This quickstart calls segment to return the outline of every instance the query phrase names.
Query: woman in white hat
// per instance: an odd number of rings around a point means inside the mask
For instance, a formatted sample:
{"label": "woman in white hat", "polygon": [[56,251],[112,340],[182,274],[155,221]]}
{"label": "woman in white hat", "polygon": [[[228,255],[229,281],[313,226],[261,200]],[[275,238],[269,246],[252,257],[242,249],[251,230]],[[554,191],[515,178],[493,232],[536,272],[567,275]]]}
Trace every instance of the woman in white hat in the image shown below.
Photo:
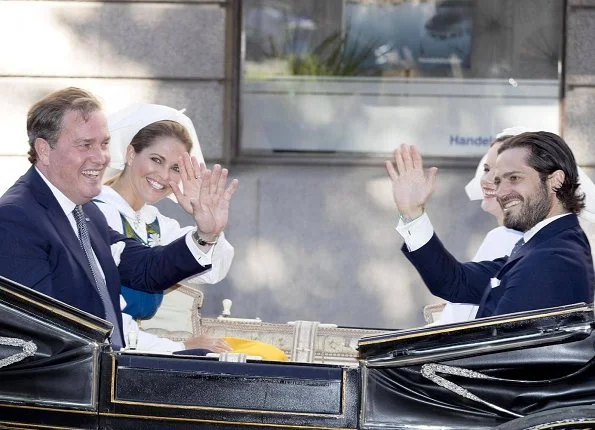
{"label": "woman in white hat", "polygon": [[[228,273],[235,251],[222,233],[215,238],[203,233],[202,225],[183,227],[175,220],[161,214],[154,204],[173,192],[176,196],[183,197],[178,187],[182,174],[187,173],[183,184],[189,189],[198,186],[198,163],[205,164],[191,119],[181,112],[166,106],[150,104],[141,104],[129,107],[109,117],[108,121],[111,137],[110,150],[112,157],[112,166],[122,171],[108,181],[95,201],[112,228],[149,246],[170,243],[194,230],[199,252],[198,258],[205,258],[206,264],[210,261],[212,269],[183,282],[188,284],[205,283],[213,284],[223,279]],[[175,286],[163,293],[145,293],[122,286],[123,312],[136,320],[142,320],[142,328],[164,329],[171,332],[195,332],[190,316],[193,308],[192,288],[188,286]],[[192,337],[184,342],[172,342],[167,339],[148,336],[140,331],[137,348],[165,352],[193,348],[203,348],[222,353],[231,349],[224,340],[203,336]],[[191,215],[193,211],[188,198],[178,198],[180,206]],[[225,184],[226,172],[216,165],[211,175],[220,175],[220,183]],[[195,163],[190,163],[187,153],[192,153]],[[186,157],[186,162],[179,165],[181,157]],[[229,187],[235,187],[236,180]]]}

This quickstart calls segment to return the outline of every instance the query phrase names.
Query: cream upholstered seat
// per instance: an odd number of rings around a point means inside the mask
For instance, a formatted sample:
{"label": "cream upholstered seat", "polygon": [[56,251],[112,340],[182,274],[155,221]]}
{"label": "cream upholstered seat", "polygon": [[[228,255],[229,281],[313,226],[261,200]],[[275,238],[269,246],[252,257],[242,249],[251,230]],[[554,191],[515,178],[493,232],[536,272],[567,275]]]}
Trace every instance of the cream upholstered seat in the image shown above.
{"label": "cream upholstered seat", "polygon": [[257,340],[274,346],[282,350],[291,361],[349,365],[357,365],[357,341],[362,337],[387,332],[383,330],[348,328],[338,327],[334,324],[325,324],[315,321],[297,321],[285,323],[274,323],[264,322],[259,319],[233,318],[230,311],[230,301],[225,300],[223,315],[217,318],[201,318],[201,325],[208,335],[223,337],[237,337]]}
{"label": "cream upholstered seat", "polygon": [[441,313],[446,305],[446,301],[442,303],[430,304],[423,307],[423,316],[426,324],[431,324],[435,322],[439,319]]}
{"label": "cream upholstered seat", "polygon": [[[270,323],[255,319],[235,318],[231,317],[203,318],[200,313],[203,302],[203,292],[194,287],[179,284],[166,291],[161,307],[153,318],[141,322],[142,329],[153,334],[173,340],[180,341],[194,335],[205,334],[215,337],[232,337],[255,340],[269,344],[281,350],[293,361],[339,364],[357,364],[356,346],[358,338],[384,332],[379,330],[342,328],[332,324],[323,324],[313,321],[299,321],[287,323]],[[226,301],[222,314],[230,313],[230,301]]]}
{"label": "cream upholstered seat", "polygon": [[154,317],[150,319],[139,321],[139,326],[143,330],[161,337],[165,337],[172,340],[181,341],[193,336],[200,334],[200,312],[203,302],[203,292],[193,285],[187,285],[179,283],[165,291],[162,303]]}
{"label": "cream upholstered seat", "polygon": [[446,324],[455,323],[473,320],[476,316],[478,306],[473,304],[465,303],[454,303],[444,302],[441,303],[424,306],[424,319],[429,324]]}

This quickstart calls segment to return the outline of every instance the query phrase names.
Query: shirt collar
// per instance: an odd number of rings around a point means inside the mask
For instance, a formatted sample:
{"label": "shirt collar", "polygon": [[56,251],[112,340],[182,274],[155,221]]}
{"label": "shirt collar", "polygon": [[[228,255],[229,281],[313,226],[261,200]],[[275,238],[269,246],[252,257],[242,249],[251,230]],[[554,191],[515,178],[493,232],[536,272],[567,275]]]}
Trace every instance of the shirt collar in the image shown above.
{"label": "shirt collar", "polygon": [[133,209],[123,197],[119,193],[109,186],[103,185],[101,193],[96,199],[102,202],[114,206],[121,214],[130,219],[134,219],[138,215],[145,224],[150,224],[154,222],[159,212],[157,208],[151,205],[144,204],[136,213]]}
{"label": "shirt collar", "polygon": [[76,204],[70,200],[56,187],[45,177],[37,167],[34,167],[39,174],[43,180],[48,186],[64,212],[67,216],[71,214],[74,209]]}
{"label": "shirt collar", "polygon": [[524,233],[523,236],[524,242],[526,243],[536,234],[543,228],[552,222],[564,216],[570,215],[570,213],[564,213],[564,214],[553,216],[545,219],[536,224],[534,227]]}

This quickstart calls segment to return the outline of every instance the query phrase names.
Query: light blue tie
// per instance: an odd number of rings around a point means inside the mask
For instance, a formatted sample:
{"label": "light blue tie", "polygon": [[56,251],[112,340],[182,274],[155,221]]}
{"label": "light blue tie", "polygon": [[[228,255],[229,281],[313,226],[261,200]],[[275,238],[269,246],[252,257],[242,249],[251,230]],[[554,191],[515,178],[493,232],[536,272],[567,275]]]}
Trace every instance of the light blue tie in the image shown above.
{"label": "light blue tie", "polygon": [[79,233],[79,240],[86,256],[95,282],[95,286],[99,294],[105,310],[105,318],[114,325],[114,332],[111,339],[112,345],[118,348],[122,347],[120,335],[120,329],[118,320],[113,303],[108,292],[105,280],[101,274],[98,264],[94,256],[86,223],[86,218],[81,205],[76,205],[73,213]]}

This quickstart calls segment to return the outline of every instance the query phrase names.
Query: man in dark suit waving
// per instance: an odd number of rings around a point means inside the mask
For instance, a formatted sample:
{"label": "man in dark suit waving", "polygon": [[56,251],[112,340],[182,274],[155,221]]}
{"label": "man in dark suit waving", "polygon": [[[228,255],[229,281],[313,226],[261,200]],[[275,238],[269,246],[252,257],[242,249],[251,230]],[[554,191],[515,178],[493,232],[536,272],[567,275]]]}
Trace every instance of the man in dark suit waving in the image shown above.
{"label": "man in dark suit waving", "polygon": [[557,306],[581,302],[592,303],[595,278],[589,242],[578,222],[577,215],[584,206],[584,195],[579,193],[578,172],[573,154],[562,138],[550,132],[532,132],[518,135],[504,142],[499,149],[495,169],[496,196],[504,212],[504,226],[525,233],[510,255],[495,260],[475,263],[459,263],[445,248],[436,235],[424,209],[424,204],[433,191],[436,174],[436,168],[430,169],[428,175],[424,173],[422,160],[416,148],[403,145],[394,152],[395,165],[387,160],[386,166],[393,185],[393,196],[400,214],[399,230],[406,240],[402,250],[416,268],[432,293],[449,301],[479,304],[477,317],[481,317]]}
{"label": "man in dark suit waving", "polygon": [[50,94],[31,107],[27,119],[27,129],[30,148],[28,154],[32,166],[0,199],[0,275],[8,278],[109,321],[115,326],[111,341],[115,349],[125,345],[119,304],[120,284],[147,291],[161,291],[181,280],[210,268],[209,250],[227,223],[229,202],[237,186],[236,179],[225,189],[227,173],[212,173],[203,166],[200,174],[192,168],[190,159],[180,161],[180,173],[196,175],[200,183],[198,195],[189,196],[193,202],[194,216],[201,226],[201,238],[194,231],[166,246],[149,248],[110,229],[103,215],[91,200],[100,193],[103,175],[110,160],[107,122],[98,100],[87,91],[77,88],[67,88]]}

